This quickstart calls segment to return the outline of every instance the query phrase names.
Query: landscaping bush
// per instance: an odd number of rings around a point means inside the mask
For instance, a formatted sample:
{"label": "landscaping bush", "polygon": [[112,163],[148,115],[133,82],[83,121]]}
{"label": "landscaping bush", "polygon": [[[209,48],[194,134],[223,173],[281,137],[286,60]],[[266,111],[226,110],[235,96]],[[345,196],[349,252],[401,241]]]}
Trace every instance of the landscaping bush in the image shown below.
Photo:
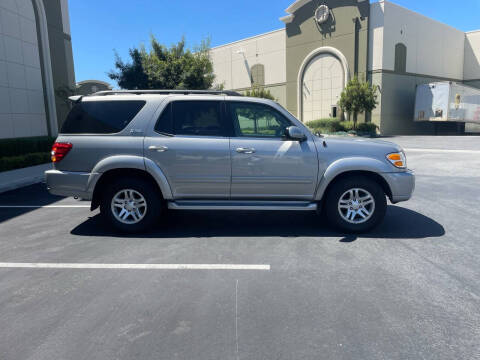
{"label": "landscaping bush", "polygon": [[9,157],[13,156],[14,157],[34,153],[50,153],[52,145],[56,139],[49,137],[44,137],[17,138],[15,139],[4,139],[0,140],[0,158]]}
{"label": "landscaping bush", "polygon": [[32,153],[16,156],[0,157],[0,172],[38,165],[47,163],[51,161],[49,152],[35,152],[37,153]]}
{"label": "landscaping bush", "polygon": [[307,126],[312,129],[313,132],[328,133],[333,133],[338,132],[345,131],[345,129],[342,124],[340,120],[335,118],[324,118],[326,119],[321,119],[308,122]]}
{"label": "landscaping bush", "polygon": [[254,86],[250,89],[245,92],[245,96],[250,97],[264,98],[276,101],[275,97],[271,94],[270,90],[264,88],[262,87]]}
{"label": "landscaping bush", "polygon": [[321,119],[308,122],[306,125],[315,133],[333,134],[338,133],[347,133],[357,135],[376,135],[377,126],[372,123],[361,123],[357,125],[357,131],[354,130],[354,121],[341,121],[335,118],[328,118],[326,119]]}
{"label": "landscaping bush", "polygon": [[378,128],[376,124],[369,122],[371,123],[362,123],[358,124],[357,128],[357,132],[360,133],[364,133],[374,135],[376,134]]}

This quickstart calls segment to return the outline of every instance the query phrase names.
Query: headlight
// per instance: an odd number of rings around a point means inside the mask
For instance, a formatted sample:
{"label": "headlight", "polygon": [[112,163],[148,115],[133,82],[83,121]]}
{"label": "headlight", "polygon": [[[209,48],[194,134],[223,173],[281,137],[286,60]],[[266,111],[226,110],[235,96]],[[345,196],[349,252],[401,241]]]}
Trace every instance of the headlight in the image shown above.
{"label": "headlight", "polygon": [[407,168],[407,161],[404,152],[399,152],[397,153],[392,153],[387,155],[386,157],[389,162],[394,166],[398,168],[404,169]]}

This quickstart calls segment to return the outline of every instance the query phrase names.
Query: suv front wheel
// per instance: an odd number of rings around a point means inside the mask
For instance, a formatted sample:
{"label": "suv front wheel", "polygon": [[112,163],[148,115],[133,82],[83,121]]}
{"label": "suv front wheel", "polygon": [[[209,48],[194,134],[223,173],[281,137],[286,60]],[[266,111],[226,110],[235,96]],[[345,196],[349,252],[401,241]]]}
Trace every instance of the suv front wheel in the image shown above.
{"label": "suv front wheel", "polygon": [[159,216],[162,209],[161,204],[161,197],[158,190],[150,182],[140,178],[125,178],[117,180],[106,188],[101,201],[100,208],[102,216],[112,225],[117,229],[123,232],[134,233],[145,231],[152,227],[156,220]]}
{"label": "suv front wheel", "polygon": [[330,189],[325,200],[325,213],[330,223],[335,227],[343,231],[358,233],[369,231],[378,225],[384,218],[387,206],[385,193],[379,184],[364,176],[354,176],[338,180]]}

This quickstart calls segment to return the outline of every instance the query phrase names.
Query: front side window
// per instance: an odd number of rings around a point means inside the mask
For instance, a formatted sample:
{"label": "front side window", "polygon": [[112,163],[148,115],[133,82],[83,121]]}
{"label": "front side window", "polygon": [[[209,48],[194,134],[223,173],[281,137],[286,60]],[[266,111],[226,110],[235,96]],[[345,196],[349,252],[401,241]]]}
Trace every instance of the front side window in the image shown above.
{"label": "front side window", "polygon": [[222,125],[221,106],[221,101],[177,101],[173,103],[172,113],[173,121],[173,131],[175,135],[217,136],[223,136],[225,132]]}
{"label": "front side window", "polygon": [[236,136],[247,137],[257,137],[276,138],[284,136],[286,128],[292,125],[288,119],[271,107],[261,104],[234,102],[229,104],[229,111],[234,123]]}
{"label": "front side window", "polygon": [[120,132],[128,125],[143,107],[146,101],[86,101],[75,104],[65,120],[61,130],[61,134],[111,134]]}

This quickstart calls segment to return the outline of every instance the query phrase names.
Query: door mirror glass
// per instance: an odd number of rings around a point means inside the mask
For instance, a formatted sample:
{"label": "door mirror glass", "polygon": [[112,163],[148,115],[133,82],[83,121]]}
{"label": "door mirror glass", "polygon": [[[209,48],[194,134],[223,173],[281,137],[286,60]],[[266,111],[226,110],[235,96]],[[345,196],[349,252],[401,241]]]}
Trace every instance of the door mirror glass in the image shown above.
{"label": "door mirror glass", "polygon": [[296,126],[291,126],[286,129],[286,134],[287,138],[293,140],[302,141],[306,140],[306,136],[300,128]]}

